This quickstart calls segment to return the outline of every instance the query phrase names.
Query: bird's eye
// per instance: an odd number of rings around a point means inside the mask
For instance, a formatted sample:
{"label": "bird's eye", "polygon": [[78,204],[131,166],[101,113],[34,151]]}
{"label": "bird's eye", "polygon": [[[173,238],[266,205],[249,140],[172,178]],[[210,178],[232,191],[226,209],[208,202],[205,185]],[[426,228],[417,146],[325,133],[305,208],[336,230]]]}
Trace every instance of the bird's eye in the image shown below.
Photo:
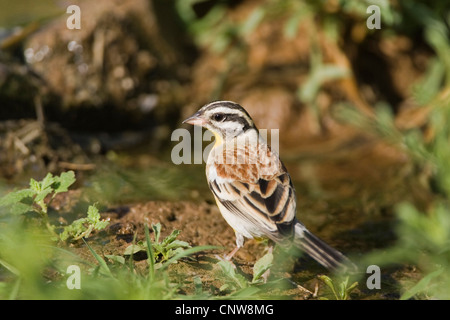
{"label": "bird's eye", "polygon": [[227,118],[226,117],[225,115],[221,113],[217,113],[216,115],[215,113],[213,117],[215,121],[223,121]]}

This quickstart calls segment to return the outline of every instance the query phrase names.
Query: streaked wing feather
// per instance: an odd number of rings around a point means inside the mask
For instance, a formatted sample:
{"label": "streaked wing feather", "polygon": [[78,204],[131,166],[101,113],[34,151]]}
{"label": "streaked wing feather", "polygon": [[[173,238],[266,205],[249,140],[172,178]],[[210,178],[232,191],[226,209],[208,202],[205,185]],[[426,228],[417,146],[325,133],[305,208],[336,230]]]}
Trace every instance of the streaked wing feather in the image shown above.
{"label": "streaked wing feather", "polygon": [[[237,181],[229,181],[223,180],[219,182],[216,180],[210,183],[210,187],[219,202],[232,213],[252,224],[259,226],[258,229],[275,241],[279,241],[290,228],[286,228],[286,225],[290,225],[295,217],[295,209],[294,190],[287,174],[284,172],[278,177],[268,180],[260,178],[256,183],[252,183]],[[282,231],[280,235],[278,231]]]}

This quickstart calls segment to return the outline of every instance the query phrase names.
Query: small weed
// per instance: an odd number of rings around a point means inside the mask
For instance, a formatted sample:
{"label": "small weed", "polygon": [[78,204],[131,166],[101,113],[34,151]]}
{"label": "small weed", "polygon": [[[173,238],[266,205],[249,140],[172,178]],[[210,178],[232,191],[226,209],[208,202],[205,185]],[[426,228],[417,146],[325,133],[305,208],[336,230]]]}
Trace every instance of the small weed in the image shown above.
{"label": "small weed", "polygon": [[151,226],[154,233],[155,241],[151,242],[150,238],[146,236],[146,241],[140,241],[127,247],[124,252],[124,255],[133,255],[139,252],[146,252],[149,259],[153,261],[155,268],[160,268],[163,262],[167,261],[172,258],[178,254],[182,253],[185,249],[191,247],[187,242],[176,239],[180,233],[180,230],[173,230],[172,233],[161,241],[160,242],[161,232],[161,227],[160,222]]}
{"label": "small weed", "polygon": [[63,232],[59,236],[61,240],[65,241],[70,238],[76,240],[89,237],[89,236],[93,230],[101,230],[105,228],[109,223],[108,221],[100,219],[100,215],[98,209],[95,204],[88,207],[87,217],[78,219],[74,221],[69,225],[64,227]]}
{"label": "small weed", "polygon": [[[359,282],[353,282],[350,286],[349,283],[349,277],[347,276],[338,283],[333,279],[325,275],[319,275],[318,278],[325,283],[332,292],[336,300],[348,300],[350,296],[350,293],[357,287],[358,283]],[[321,300],[328,300],[328,298],[324,297],[320,297]]]}
{"label": "small weed", "polygon": [[[55,196],[59,193],[68,191],[68,187],[75,182],[74,171],[63,172],[59,177],[48,173],[42,181],[37,181],[31,178],[29,184],[29,188],[11,192],[0,199],[0,206],[9,208],[9,212],[14,215],[19,215],[31,212],[35,212],[39,214],[47,224],[48,228],[53,232],[53,227],[48,222],[48,208]],[[46,203],[45,200],[51,194],[50,198]]]}
{"label": "small weed", "polygon": [[262,283],[265,281],[263,277],[264,274],[272,267],[273,263],[273,254],[270,252],[266,254],[256,262],[253,268],[253,278],[251,282],[253,284]]}
{"label": "small weed", "polygon": [[[253,288],[251,291],[254,293],[258,292],[260,290],[255,286],[266,282],[263,278],[263,274],[271,268],[273,260],[273,253],[267,253],[256,262],[253,268],[253,276],[251,282],[242,274],[238,272],[234,264],[230,261],[222,260],[218,262],[222,273],[225,277],[223,279],[225,283],[219,288],[221,292],[229,291],[237,293],[244,289]],[[248,294],[248,290],[244,291]]]}
{"label": "small weed", "polygon": [[57,227],[49,222],[48,209],[56,195],[63,192],[67,192],[69,187],[75,182],[75,175],[73,171],[64,172],[59,176],[54,176],[49,172],[42,181],[37,181],[32,178],[30,179],[29,188],[10,192],[0,199],[0,207],[7,207],[9,214],[15,216],[24,215],[30,213],[36,213],[42,220],[48,230],[55,239],[59,239],[65,241],[70,238],[77,240],[90,235],[93,230],[100,230],[105,228],[108,224],[108,222],[100,219],[100,215],[96,206],[89,206],[86,218],[82,218],[74,221],[70,225],[63,227],[63,231],[59,234],[55,231]]}
{"label": "small weed", "polygon": [[[129,298],[134,299],[165,299],[182,298],[178,291],[183,285],[172,282],[167,269],[170,265],[177,262],[182,258],[200,251],[215,249],[217,247],[209,246],[190,247],[186,242],[175,240],[180,231],[176,230],[163,240],[159,242],[161,227],[159,223],[151,226],[155,233],[155,240],[153,243],[150,237],[150,233],[147,224],[145,227],[145,242],[141,242],[139,246],[133,245],[126,249],[125,255],[132,255],[136,248],[139,248],[147,253],[148,271],[147,273],[140,272],[135,269],[131,259],[129,265],[122,256],[108,255],[104,256],[113,263],[109,265],[106,260],[103,258],[86,242],[85,243],[98,263],[92,270],[92,274],[99,282],[104,278],[112,279],[117,289],[127,292],[132,288],[133,292]],[[194,277],[196,289],[200,296],[206,296],[206,293],[201,292],[201,281],[198,277]],[[105,290],[104,294],[108,296],[107,288],[101,288]],[[161,252],[160,249],[167,253],[164,256]],[[155,248],[162,246],[164,248],[157,249]]]}

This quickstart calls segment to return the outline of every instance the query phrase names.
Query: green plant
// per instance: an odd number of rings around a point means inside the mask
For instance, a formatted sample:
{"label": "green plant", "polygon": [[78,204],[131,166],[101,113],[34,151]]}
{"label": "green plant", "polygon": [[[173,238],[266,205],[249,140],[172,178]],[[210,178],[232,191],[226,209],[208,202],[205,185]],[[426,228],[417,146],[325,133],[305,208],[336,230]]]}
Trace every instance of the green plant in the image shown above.
{"label": "green plant", "polygon": [[49,172],[42,181],[37,181],[32,178],[30,179],[29,188],[13,191],[0,198],[0,207],[7,207],[6,213],[15,216],[25,215],[29,213],[33,213],[37,214],[45,225],[48,231],[52,234],[55,239],[60,239],[64,241],[70,238],[76,240],[89,236],[93,230],[99,230],[103,229],[108,225],[108,221],[101,220],[100,215],[96,206],[89,206],[86,218],[77,219],[67,226],[62,227],[62,232],[58,234],[56,230],[58,227],[50,222],[48,214],[48,209],[57,194],[68,191],[69,187],[75,182],[75,175],[73,171],[64,172],[59,176],[54,176]]}
{"label": "green plant", "polygon": [[178,13],[186,25],[189,31],[199,46],[208,47],[220,54],[230,47],[231,44],[241,44],[243,38],[254,30],[262,20],[266,14],[266,10],[262,8],[258,8],[252,11],[243,23],[236,23],[227,18],[227,6],[221,3],[214,5],[207,14],[201,18],[198,18],[193,8],[193,5],[203,0],[178,0],[176,3]]}
{"label": "green plant", "polygon": [[396,209],[398,220],[396,231],[398,238],[394,245],[382,251],[376,251],[367,255],[364,260],[369,263],[375,263],[381,266],[404,264],[409,264],[417,267],[421,277],[410,279],[402,279],[401,299],[421,298],[432,299],[449,299],[450,276],[450,212],[448,202],[436,201],[427,212],[422,212],[409,203],[399,204]]}
{"label": "green plant", "polygon": [[[160,243],[159,238],[161,228],[158,222],[158,226],[154,225],[152,227],[154,231],[158,233],[158,240],[152,241],[150,237],[150,233],[147,225],[145,225],[145,241],[141,245],[147,254],[147,258],[148,268],[147,272],[138,271],[134,268],[133,259],[130,259],[128,264],[121,256],[105,256],[114,263],[111,265],[103,258],[86,242],[84,242],[98,263],[91,271],[91,275],[97,279],[94,282],[100,281],[102,284],[104,279],[110,279],[109,283],[114,285],[112,292],[120,297],[120,292],[124,292],[129,293],[128,299],[165,299],[184,298],[179,292],[183,284],[172,282],[168,270],[171,265],[177,262],[181,259],[197,252],[214,249],[214,246],[203,246],[191,247],[185,243],[180,241],[177,245],[183,245],[167,255],[163,260],[159,260],[162,256],[155,246],[160,246],[163,241],[167,240],[166,244],[175,244],[179,232],[173,232]],[[197,298],[206,296],[198,291]],[[130,255],[139,251],[130,250]],[[108,295],[108,288],[104,293]],[[186,247],[190,247],[187,249],[181,249]],[[112,268],[113,264],[117,268]],[[196,281],[198,283],[198,277]]]}
{"label": "green plant", "polygon": [[[0,198],[0,207],[7,207],[10,214],[15,215],[19,215],[33,212],[38,214],[42,219],[49,231],[53,233],[55,228],[54,226],[50,224],[48,216],[48,208],[57,194],[63,192],[67,192],[70,185],[72,185],[75,181],[75,176],[73,171],[67,171],[69,172],[64,172],[59,176],[54,176],[49,172],[42,181],[37,181],[32,178],[30,179],[29,188],[11,192]],[[48,201],[45,200],[49,197]]]}
{"label": "green plant", "polygon": [[109,223],[108,221],[102,220],[96,205],[90,205],[88,208],[87,217],[81,218],[74,221],[68,226],[63,227],[63,231],[59,235],[60,239],[64,241],[70,238],[73,240],[77,240],[89,237],[92,231],[95,230],[99,231],[105,228]]}
{"label": "green plant", "polygon": [[186,248],[190,248],[190,245],[186,241],[177,240],[178,235],[180,234],[180,230],[173,230],[172,233],[161,241],[160,242],[161,232],[161,224],[157,223],[152,225],[152,229],[155,237],[154,242],[151,242],[149,237],[146,237],[146,241],[140,241],[134,244],[129,245],[124,251],[124,255],[133,255],[139,252],[146,252],[149,259],[153,261],[155,268],[158,268],[162,266],[162,263],[169,260],[175,256],[182,253]]}
{"label": "green plant", "polygon": [[[411,265],[416,266],[421,277],[408,280],[406,276],[401,283],[402,299],[421,298],[448,299],[450,295],[450,246],[450,134],[450,102],[449,87],[444,75],[448,72],[443,61],[446,58],[438,56],[430,60],[428,70],[420,81],[412,86],[414,99],[423,109],[424,119],[429,135],[425,136],[422,130],[415,128],[400,130],[396,125],[394,116],[389,106],[379,104],[373,118],[369,118],[349,108],[344,109],[346,119],[357,126],[397,147],[410,159],[410,166],[414,169],[410,174],[416,177],[406,177],[421,187],[430,197],[426,206],[416,206],[410,202],[399,203],[394,207],[397,219],[395,226],[397,239],[395,244],[386,249],[367,254],[363,260],[368,264],[375,264],[385,267],[391,265]],[[440,47],[448,46],[448,40],[437,36],[435,41],[441,41]]]}
{"label": "green plant", "polygon": [[[263,276],[272,266],[273,260],[273,254],[269,252],[259,259],[255,264],[253,268],[253,276],[251,280],[248,280],[244,275],[237,271],[236,267],[231,261],[225,260],[221,260],[218,262],[221,272],[224,277],[223,279],[225,283],[220,287],[220,291],[230,291],[240,295],[244,293],[247,294],[251,293],[256,294],[259,290],[256,285],[262,284],[266,282]],[[246,290],[242,292],[242,290]]]}
{"label": "green plant", "polygon": [[[75,176],[73,171],[67,171],[69,172],[64,172],[59,176],[54,176],[49,172],[42,181],[37,181],[32,178],[30,179],[29,188],[11,192],[0,199],[0,206],[8,206],[10,214],[18,215],[33,211],[38,213],[46,219],[48,219],[47,213],[48,207],[55,196],[59,193],[68,191],[69,186],[75,182]],[[48,195],[52,195],[48,202],[44,202]]]}
{"label": "green plant", "polygon": [[42,234],[42,228],[25,228],[16,215],[3,220],[0,225],[0,299],[7,299],[30,298],[46,286],[42,277],[42,272],[48,266],[49,256],[49,250],[43,249],[51,243],[47,232]]}
{"label": "green plant", "polygon": [[[348,300],[352,291],[357,288],[359,282],[354,282],[349,286],[349,276],[345,277],[338,282],[338,279],[333,279],[325,275],[319,275],[318,278],[323,281],[332,292],[336,300]],[[323,300],[329,300],[325,297],[319,297]]]}
{"label": "green plant", "polygon": [[[155,263],[152,258],[152,243],[147,226],[145,228],[148,258],[148,268],[144,268],[133,260],[117,255],[109,255],[100,253],[102,246],[82,238],[86,249],[91,253],[92,260],[87,253],[82,259],[78,253],[70,248],[55,247],[48,233],[43,233],[42,228],[38,228],[34,225],[25,227],[16,217],[12,217],[5,223],[0,223],[0,299],[153,299],[174,299],[207,297],[208,293],[193,292],[193,296],[186,294],[186,281],[178,282],[172,273],[172,267],[178,267],[174,263],[197,252],[215,249],[211,246],[202,246],[190,248],[178,253],[162,263],[159,268],[155,268]],[[68,290],[66,283],[68,278],[67,269],[71,265],[80,266],[81,288],[77,290]]]}

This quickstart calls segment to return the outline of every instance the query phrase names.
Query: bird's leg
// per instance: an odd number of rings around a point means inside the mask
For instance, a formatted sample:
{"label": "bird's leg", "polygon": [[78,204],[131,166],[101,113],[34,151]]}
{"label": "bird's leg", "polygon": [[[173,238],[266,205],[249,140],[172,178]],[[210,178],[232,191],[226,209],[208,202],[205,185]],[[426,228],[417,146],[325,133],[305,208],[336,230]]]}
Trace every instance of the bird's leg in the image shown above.
{"label": "bird's leg", "polygon": [[231,264],[234,269],[236,269],[236,267],[234,263],[231,260],[234,255],[239,249],[240,247],[236,246],[238,247],[235,248],[228,254],[223,257],[216,255],[216,258],[221,261],[225,261]]}
{"label": "bird's leg", "polygon": [[244,236],[241,234],[235,231],[236,241],[236,246],[229,254],[225,256],[225,258],[227,261],[231,261],[232,258],[236,253],[244,244]]}
{"label": "bird's leg", "polygon": [[216,255],[216,258],[219,260],[223,261],[227,261],[229,262],[235,267],[233,262],[231,260],[234,255],[240,248],[239,246],[236,246],[231,252],[223,257]]}
{"label": "bird's leg", "polygon": [[219,260],[221,260],[228,261],[234,265],[231,261],[231,260],[238,250],[243,246],[244,242],[244,238],[241,234],[237,233],[235,233],[236,235],[236,247],[228,254],[223,258],[216,256]]}
{"label": "bird's leg", "polygon": [[230,253],[225,256],[225,260],[230,261],[231,261],[232,258],[235,254],[240,248],[239,246],[236,246]]}

